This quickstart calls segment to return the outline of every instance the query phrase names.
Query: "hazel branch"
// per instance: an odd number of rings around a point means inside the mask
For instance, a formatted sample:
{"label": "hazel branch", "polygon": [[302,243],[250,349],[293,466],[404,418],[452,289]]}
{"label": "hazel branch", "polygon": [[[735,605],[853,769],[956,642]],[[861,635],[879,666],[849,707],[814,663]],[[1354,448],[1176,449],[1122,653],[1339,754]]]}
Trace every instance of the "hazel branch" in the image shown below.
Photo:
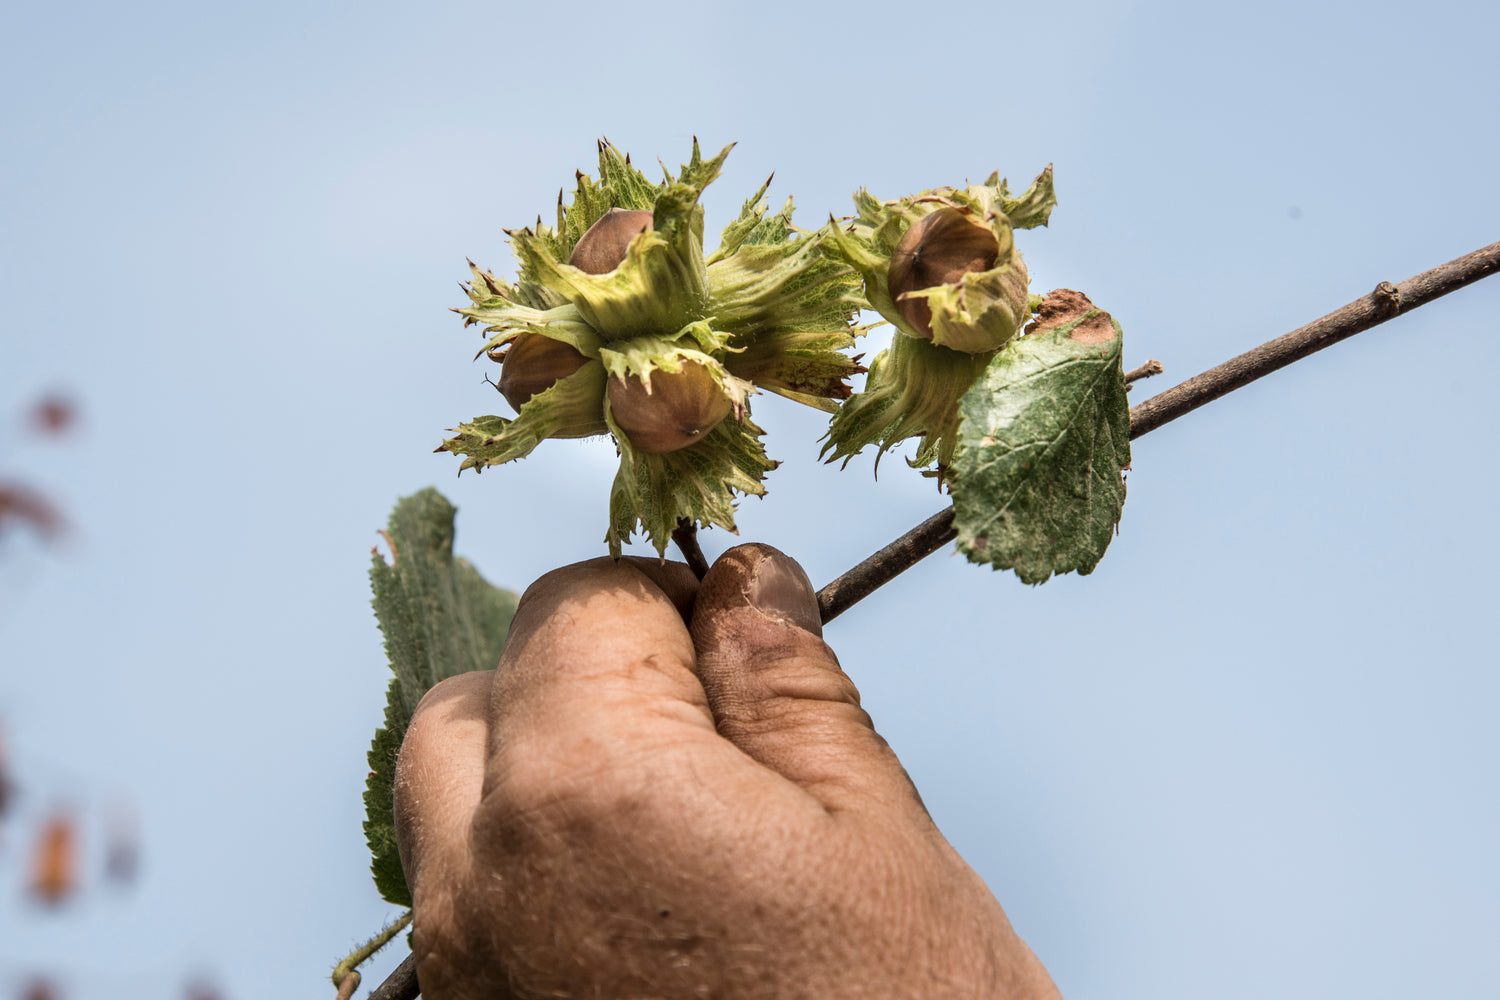
{"label": "hazel branch", "polygon": [[1124,380],[1127,386],[1127,391],[1136,381],[1164,373],[1164,365],[1158,360],[1153,359],[1124,374]]}
{"label": "hazel branch", "polygon": [[[1371,293],[1289,333],[1268,342],[1161,393],[1130,409],[1131,440],[1139,437],[1191,411],[1309,355],[1488,276],[1500,269],[1500,241],[1396,284],[1383,281]],[[955,538],[951,505],[826,585],[817,595],[825,625],[858,601]]]}
{"label": "hazel branch", "polygon": [[420,989],[417,977],[415,955],[410,953],[384,981],[369,994],[367,1000],[415,1000],[419,995]]}

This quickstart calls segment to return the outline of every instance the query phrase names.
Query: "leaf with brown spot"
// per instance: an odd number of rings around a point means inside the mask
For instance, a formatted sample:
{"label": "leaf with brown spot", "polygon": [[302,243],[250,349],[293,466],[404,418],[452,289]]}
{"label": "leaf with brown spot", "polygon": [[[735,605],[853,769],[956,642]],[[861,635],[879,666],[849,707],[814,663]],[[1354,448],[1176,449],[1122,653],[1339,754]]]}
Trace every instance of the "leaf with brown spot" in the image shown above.
{"label": "leaf with brown spot", "polygon": [[1114,536],[1126,496],[1122,472],[1130,463],[1128,406],[1123,376],[1120,327],[1079,293],[1061,289],[1048,296],[1027,334],[999,353],[959,403],[962,420],[952,474],[958,547],[972,561],[1012,570],[1026,583],[1038,584],[1061,572],[1091,573]]}

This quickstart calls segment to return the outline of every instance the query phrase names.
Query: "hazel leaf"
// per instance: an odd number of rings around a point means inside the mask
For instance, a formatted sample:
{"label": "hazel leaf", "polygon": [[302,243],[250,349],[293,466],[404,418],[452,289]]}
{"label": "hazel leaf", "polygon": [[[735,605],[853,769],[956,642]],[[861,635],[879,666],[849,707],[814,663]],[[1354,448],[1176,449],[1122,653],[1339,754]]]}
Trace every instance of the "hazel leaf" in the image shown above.
{"label": "hazel leaf", "polygon": [[375,552],[370,572],[374,608],[394,678],[389,688],[383,726],[377,730],[369,755],[371,771],[364,798],[366,807],[365,834],[372,853],[372,874],[383,899],[398,905],[412,905],[396,853],[391,794],[396,754],[415,706],[430,687],[448,677],[475,670],[491,669],[497,664],[518,600],[515,592],[488,584],[470,563],[453,555],[455,507],[434,489],[429,488],[396,503],[385,533],[393,552],[390,564]]}
{"label": "hazel leaf", "polygon": [[411,908],[412,901],[400,861],[395,834],[393,791],[396,762],[408,719],[402,700],[400,680],[393,678],[389,686],[383,726],[377,729],[367,756],[369,771],[363,796],[366,814],[363,826],[371,856],[371,874],[381,898],[396,905]]}
{"label": "hazel leaf", "polygon": [[951,484],[959,549],[973,562],[1015,571],[1024,583],[1040,584],[1055,574],[1093,572],[1115,534],[1125,499],[1124,471],[1130,464],[1129,415],[1123,375],[1120,326],[1077,293],[1079,308],[1049,311],[1047,304],[1061,293],[1053,292],[1043,304],[1042,317],[996,357],[959,402],[960,423]]}

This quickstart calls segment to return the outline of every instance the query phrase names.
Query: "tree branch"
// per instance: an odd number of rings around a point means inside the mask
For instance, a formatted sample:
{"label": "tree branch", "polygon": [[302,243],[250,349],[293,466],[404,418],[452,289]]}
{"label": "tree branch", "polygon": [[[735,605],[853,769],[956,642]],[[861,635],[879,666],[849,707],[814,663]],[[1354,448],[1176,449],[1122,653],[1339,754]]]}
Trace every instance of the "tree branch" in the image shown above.
{"label": "tree branch", "polygon": [[1311,354],[1490,275],[1500,269],[1500,243],[1495,243],[1418,275],[1396,285],[1382,281],[1372,293],[1294,331],[1251,350],[1146,401],[1131,410],[1131,438],[1138,437],[1194,409]]}
{"label": "tree branch", "polygon": [[[1300,328],[1238,356],[1130,409],[1131,440],[1139,437],[1176,418],[1313,353],[1427,303],[1500,270],[1500,241],[1413,277],[1397,285],[1382,281],[1373,292]],[[837,578],[817,593],[824,624],[957,536],[950,506]]]}
{"label": "tree branch", "polygon": [[1125,373],[1124,378],[1128,390],[1136,381],[1164,373],[1164,365],[1160,361],[1152,359],[1140,366]]}
{"label": "tree branch", "polygon": [[951,507],[930,518],[826,585],[817,595],[822,620],[825,624],[899,574],[957,537],[957,531],[952,527],[953,511]]}
{"label": "tree branch", "polygon": [[[1294,331],[1217,366],[1130,409],[1132,439],[1308,355],[1411,310],[1500,270],[1500,243],[1495,243],[1395,285],[1382,281],[1372,293]],[[817,595],[824,624],[916,563],[956,538],[951,505],[826,585]],[[386,981],[370,994],[369,1000],[414,1000],[418,995],[414,956],[408,956]],[[679,529],[672,535],[697,574],[694,558],[682,536],[707,567],[695,538]]]}
{"label": "tree branch", "polygon": [[409,954],[378,987],[369,994],[367,1000],[414,1000],[420,995],[414,954]]}

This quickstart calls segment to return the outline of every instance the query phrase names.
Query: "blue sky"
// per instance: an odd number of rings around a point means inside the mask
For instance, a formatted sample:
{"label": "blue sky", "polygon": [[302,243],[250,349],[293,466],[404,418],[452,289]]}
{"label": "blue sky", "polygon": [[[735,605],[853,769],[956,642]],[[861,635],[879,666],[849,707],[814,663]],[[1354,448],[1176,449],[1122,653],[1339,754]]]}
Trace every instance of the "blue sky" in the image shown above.
{"label": "blue sky", "polygon": [[[712,234],[773,169],[773,201],[794,193],[804,225],[846,212],[859,185],[885,198],[999,171],[1022,184],[1053,162],[1060,202],[1049,229],[1020,234],[1035,289],[1081,288],[1123,324],[1127,366],[1158,357],[1168,371],[1132,393],[1141,399],[1352,299],[1500,238],[1493,8],[1478,3],[1201,5],[1073,3],[960,9],[772,2],[678,11],[580,3],[554,9],[461,3],[18,7],[0,32],[0,469],[49,489],[76,527],[57,550],[15,535],[0,541],[0,725],[25,795],[0,836],[0,996],[33,970],[54,970],[70,998],[168,996],[191,976],[210,977],[228,998],[325,995],[327,967],[391,914],[368,882],[359,797],[387,676],[365,582],[370,548],[395,498],[434,483],[459,505],[458,545],[493,581],[519,588],[553,566],[601,553],[613,453],[605,443],[553,442],[516,467],[455,479],[457,459],[430,451],[456,421],[503,409],[455,316],[465,258],[510,273],[502,230],[548,214],[603,134],[644,162],[740,143],[705,202]],[[831,626],[827,635],[945,831],[992,887],[1070,998],[1493,996],[1500,974],[1489,955],[1500,930],[1492,568],[1498,558],[1493,394],[1500,282],[1465,290],[1294,366],[1137,441],[1120,535],[1096,573],[1032,587],[939,553]],[[755,410],[781,467],[741,513],[741,534],[795,554],[819,585],[942,506],[942,497],[898,462],[817,465],[818,415],[771,398]],[[131,893],[92,890],[57,915],[27,905],[19,887],[27,826],[57,799],[91,810],[123,795],[140,810],[144,872]],[[70,442],[33,444],[18,432],[25,403],[58,386],[79,397],[85,421]],[[371,967],[372,983],[401,958],[398,946]]]}

